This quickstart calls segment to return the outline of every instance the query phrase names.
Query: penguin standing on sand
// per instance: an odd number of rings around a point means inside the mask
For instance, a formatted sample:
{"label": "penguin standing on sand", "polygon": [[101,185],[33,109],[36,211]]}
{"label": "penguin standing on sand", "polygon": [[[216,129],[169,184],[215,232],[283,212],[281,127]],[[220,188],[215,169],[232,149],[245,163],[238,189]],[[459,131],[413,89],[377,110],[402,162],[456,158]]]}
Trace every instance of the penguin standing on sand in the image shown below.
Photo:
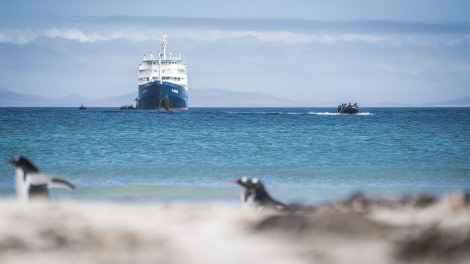
{"label": "penguin standing on sand", "polygon": [[22,156],[19,156],[7,161],[7,164],[13,164],[16,168],[15,178],[16,190],[17,196],[20,201],[27,202],[32,199],[39,199],[37,198],[48,200],[49,198],[49,194],[48,187],[55,185],[65,187],[71,189],[75,189],[75,187],[72,183],[65,179],[56,177],[53,177],[40,172],[36,166],[32,164],[29,160]]}
{"label": "penguin standing on sand", "polygon": [[242,203],[255,207],[261,210],[265,208],[273,209],[278,210],[286,210],[290,208],[288,206],[272,198],[266,190],[264,186],[258,178],[254,178],[250,180],[245,177],[241,177],[243,178],[236,180],[231,181],[238,184],[245,188],[242,194]]}

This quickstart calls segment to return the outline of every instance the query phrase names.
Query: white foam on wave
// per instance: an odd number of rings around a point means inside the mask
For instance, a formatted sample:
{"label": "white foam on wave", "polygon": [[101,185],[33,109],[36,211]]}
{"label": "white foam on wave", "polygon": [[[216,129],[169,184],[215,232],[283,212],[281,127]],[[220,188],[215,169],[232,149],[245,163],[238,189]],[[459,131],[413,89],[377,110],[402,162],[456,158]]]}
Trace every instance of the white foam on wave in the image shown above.
{"label": "white foam on wave", "polygon": [[340,113],[323,112],[308,112],[308,114],[313,115],[323,115],[327,116],[340,115]]}
{"label": "white foam on wave", "polygon": [[355,114],[344,114],[336,112],[308,112],[308,114],[313,115],[330,116],[347,116],[351,115],[356,116],[370,116],[375,114],[368,112],[363,112]]}
{"label": "white foam on wave", "polygon": [[[280,111],[246,111],[248,112],[240,111],[229,111],[228,114],[236,114],[267,115],[312,115],[331,116],[335,116],[342,115],[347,116],[351,114],[344,114],[336,112],[316,112],[312,111],[306,112],[301,111],[297,112],[293,111],[288,111],[284,112]],[[369,116],[374,115],[373,113],[367,112],[359,112],[361,113],[354,114],[352,115]]]}

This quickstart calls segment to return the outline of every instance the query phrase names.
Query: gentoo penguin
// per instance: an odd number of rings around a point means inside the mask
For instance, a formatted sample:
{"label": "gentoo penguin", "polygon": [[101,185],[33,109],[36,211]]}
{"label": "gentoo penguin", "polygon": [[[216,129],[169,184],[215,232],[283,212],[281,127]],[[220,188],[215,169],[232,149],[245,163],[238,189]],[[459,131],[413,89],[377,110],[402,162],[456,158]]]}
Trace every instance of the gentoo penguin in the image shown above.
{"label": "gentoo penguin", "polygon": [[48,187],[56,185],[66,187],[70,189],[75,189],[75,187],[72,183],[65,179],[56,177],[53,177],[40,172],[36,166],[32,164],[29,160],[22,156],[19,156],[7,161],[8,164],[13,164],[16,168],[15,182],[16,186],[16,190],[17,196],[20,201],[26,202],[32,199],[40,198],[45,199],[49,199],[49,194]]}
{"label": "gentoo penguin", "polygon": [[255,207],[261,210],[265,208],[280,210],[284,210],[288,209],[288,206],[278,201],[273,199],[266,191],[264,186],[259,179],[255,178],[250,180],[246,177],[239,178],[241,179],[231,181],[234,183],[236,183],[245,188],[241,195],[242,204]]}
{"label": "gentoo penguin", "polygon": [[253,185],[250,180],[246,177],[241,177],[243,178],[231,180],[233,181],[232,182],[240,185],[244,188],[242,192],[240,197],[242,205],[250,206],[254,205],[255,190]]}
{"label": "gentoo penguin", "polygon": [[268,208],[280,210],[285,210],[289,208],[288,206],[274,199],[269,195],[261,181],[257,178],[252,178],[251,182],[255,192],[254,203],[258,205],[261,208],[259,209]]}

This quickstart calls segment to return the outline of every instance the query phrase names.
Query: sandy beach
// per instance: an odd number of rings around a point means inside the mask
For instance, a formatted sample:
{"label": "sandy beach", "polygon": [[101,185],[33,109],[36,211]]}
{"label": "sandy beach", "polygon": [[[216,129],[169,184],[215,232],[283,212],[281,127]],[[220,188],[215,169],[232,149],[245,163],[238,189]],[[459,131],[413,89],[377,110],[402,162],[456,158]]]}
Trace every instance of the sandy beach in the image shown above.
{"label": "sandy beach", "polygon": [[54,201],[43,203],[20,204],[15,200],[0,200],[0,263],[204,263],[406,263],[470,263],[470,207],[467,195],[457,192],[441,199],[424,196],[419,196],[399,200],[367,199],[358,193],[347,200],[315,206],[297,206],[290,212],[261,211],[224,205],[179,204],[131,204]]}

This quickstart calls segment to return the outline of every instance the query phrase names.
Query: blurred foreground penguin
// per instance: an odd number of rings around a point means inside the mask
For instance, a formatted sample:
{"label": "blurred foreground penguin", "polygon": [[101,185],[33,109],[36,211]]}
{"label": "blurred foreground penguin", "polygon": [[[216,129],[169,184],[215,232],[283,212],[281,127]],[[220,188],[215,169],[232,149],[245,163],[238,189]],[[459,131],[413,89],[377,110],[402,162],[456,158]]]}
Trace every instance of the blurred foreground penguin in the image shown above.
{"label": "blurred foreground penguin", "polygon": [[253,185],[250,180],[246,177],[241,177],[243,178],[231,180],[233,181],[232,182],[240,185],[244,188],[241,194],[241,201],[242,205],[251,206],[255,205],[254,202],[255,194],[255,190]]}
{"label": "blurred foreground penguin", "polygon": [[60,186],[65,187],[71,189],[75,189],[75,187],[72,183],[65,179],[56,177],[53,177],[40,172],[36,166],[32,164],[29,160],[22,156],[19,156],[7,161],[7,164],[13,164],[16,168],[16,173],[15,178],[16,190],[17,196],[20,201],[27,202],[30,200],[39,198],[47,200],[49,199],[49,194],[48,187],[53,186]]}
{"label": "blurred foreground penguin", "polygon": [[245,188],[242,194],[242,203],[247,204],[245,205],[253,206],[261,210],[265,208],[269,209],[282,210],[286,210],[290,208],[288,206],[274,199],[269,195],[261,181],[257,178],[253,178],[250,180],[245,177],[241,177],[243,178],[236,180],[231,181],[238,184]]}

